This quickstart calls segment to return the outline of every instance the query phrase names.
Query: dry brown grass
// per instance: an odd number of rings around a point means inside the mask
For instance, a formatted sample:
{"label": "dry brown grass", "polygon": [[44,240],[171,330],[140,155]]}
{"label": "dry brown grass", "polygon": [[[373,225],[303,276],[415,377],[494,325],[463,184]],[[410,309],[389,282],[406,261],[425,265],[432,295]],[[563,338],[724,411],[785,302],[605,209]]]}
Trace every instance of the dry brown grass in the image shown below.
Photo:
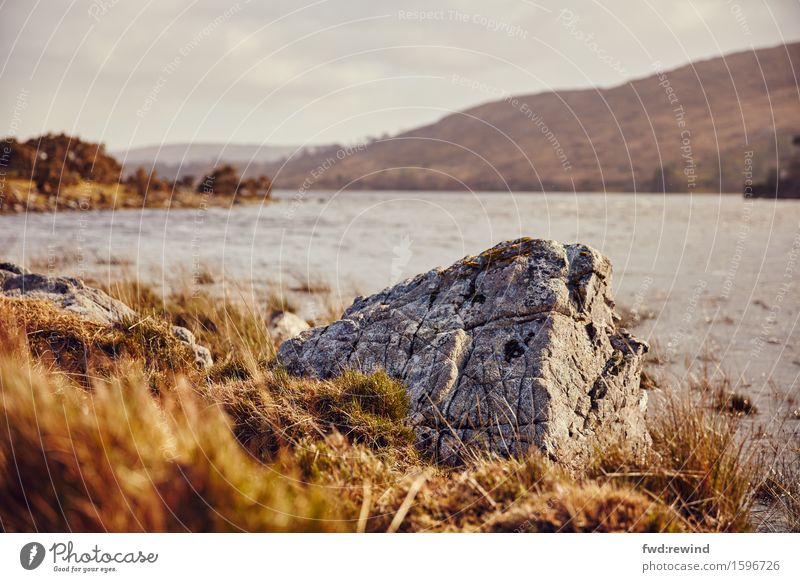
{"label": "dry brown grass", "polygon": [[[423,471],[409,476],[401,486],[381,495],[371,512],[374,516],[367,528],[373,531],[392,529],[402,531],[564,532],[647,531],[681,531],[681,522],[667,506],[651,500],[629,486],[574,479],[535,453],[523,460],[509,460],[487,459],[457,471],[449,470],[433,474]],[[398,520],[403,503],[413,495],[413,501]]]}
{"label": "dry brown grass", "polygon": [[0,362],[0,388],[2,395],[0,458],[0,516],[7,531],[338,531],[335,509],[323,492],[294,480],[288,468],[279,472],[254,462],[232,437],[223,411],[199,399],[190,387],[180,381],[157,401],[153,397],[143,376],[133,370],[111,382],[96,382],[88,393],[57,377],[3,358]]}
{"label": "dry brown grass", "polygon": [[296,303],[294,298],[287,289],[279,288],[275,289],[271,289],[266,296],[265,307],[269,313],[287,311],[295,313],[299,311],[299,305]]}
{"label": "dry brown grass", "polygon": [[271,306],[261,309],[247,302],[240,295],[234,299],[215,297],[210,290],[193,290],[187,287],[168,293],[162,293],[151,285],[132,279],[127,279],[102,287],[106,292],[130,306],[139,313],[166,320],[173,324],[187,328],[195,334],[199,343],[210,349],[216,363],[210,374],[215,380],[251,378],[275,358],[276,348],[266,328]]}
{"label": "dry brown grass", "polygon": [[345,302],[331,294],[325,294],[320,304],[315,305],[309,321],[312,326],[316,326],[327,325],[341,318],[342,315],[346,308]]}
{"label": "dry brown grass", "polygon": [[[274,363],[274,347],[267,336],[263,318],[241,304],[185,292],[163,296],[150,287],[128,283],[112,286],[110,292],[138,310],[142,319],[119,328],[99,329],[37,302],[4,300],[0,305],[0,346],[0,520],[8,531],[231,531],[702,531],[747,531],[749,512],[760,479],[736,433],[737,419],[677,398],[652,420],[653,452],[647,459],[631,459],[613,451],[600,451],[585,472],[567,473],[535,452],[522,459],[477,458],[462,468],[440,467],[417,452],[412,431],[403,423],[408,407],[406,389],[382,373],[367,375],[349,372],[330,382],[290,377]],[[199,371],[166,338],[170,323],[189,326],[220,360],[210,375]]]}
{"label": "dry brown grass", "polygon": [[746,531],[750,529],[750,512],[756,499],[756,487],[764,466],[757,460],[753,443],[740,433],[737,419],[719,410],[716,399],[720,384],[728,381],[721,377],[712,377],[704,373],[690,381],[692,388],[684,391],[673,391],[665,396],[657,414],[653,414],[648,424],[654,445],[646,458],[628,459],[620,452],[609,450],[599,453],[590,472],[591,476],[629,483],[653,498],[667,503],[684,519],[688,529],[700,531]]}
{"label": "dry brown grass", "polygon": [[331,290],[331,285],[325,278],[319,275],[310,273],[296,273],[292,276],[299,282],[297,284],[292,286],[291,290],[298,293],[315,294],[330,294]]}
{"label": "dry brown grass", "polygon": [[758,491],[758,501],[764,505],[761,512],[765,520],[760,526],[763,531],[785,530],[796,533],[800,532],[800,444],[795,434],[780,442],[772,442],[764,451],[764,459],[763,464],[766,468],[762,473]]}

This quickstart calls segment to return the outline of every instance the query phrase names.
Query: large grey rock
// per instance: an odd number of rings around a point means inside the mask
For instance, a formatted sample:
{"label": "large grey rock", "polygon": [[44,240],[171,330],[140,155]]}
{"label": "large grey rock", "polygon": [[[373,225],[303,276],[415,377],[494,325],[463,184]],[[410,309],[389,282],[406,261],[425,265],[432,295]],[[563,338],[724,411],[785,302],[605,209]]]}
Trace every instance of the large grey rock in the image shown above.
{"label": "large grey rock", "polygon": [[[74,278],[54,277],[31,273],[25,269],[10,263],[0,263],[0,296],[23,299],[46,301],[65,311],[71,312],[86,320],[103,325],[110,326],[136,316],[135,311],[122,302],[111,297],[101,290],[86,285],[82,280]],[[195,355],[195,362],[199,367],[210,368],[213,364],[211,353],[207,348],[196,343],[194,335],[186,328],[174,326],[173,331],[177,338],[191,347]]]}
{"label": "large grey rock", "polygon": [[304,332],[280,346],[279,359],[292,374],[328,378],[350,368],[367,372],[382,368],[405,384],[412,400],[408,422],[414,427],[419,445],[445,462],[456,463],[476,448],[503,455],[523,454],[531,445],[567,464],[580,463],[593,449],[613,442],[636,451],[651,442],[644,423],[646,396],[639,386],[642,362],[647,345],[615,327],[610,285],[612,264],[596,250],[582,245],[563,245],[547,240],[522,239],[503,243],[475,257],[468,257],[445,269],[435,269],[367,298],[358,298],[338,322]]}

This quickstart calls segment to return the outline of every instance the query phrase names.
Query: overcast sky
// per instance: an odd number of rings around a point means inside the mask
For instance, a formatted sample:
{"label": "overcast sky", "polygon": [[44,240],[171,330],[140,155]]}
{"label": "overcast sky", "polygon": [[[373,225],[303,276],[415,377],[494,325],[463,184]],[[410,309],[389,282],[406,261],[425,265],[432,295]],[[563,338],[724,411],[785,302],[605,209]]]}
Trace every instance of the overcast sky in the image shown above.
{"label": "overcast sky", "polygon": [[0,91],[1,133],[25,138],[46,131],[64,131],[107,143],[111,149],[181,141],[207,141],[291,144],[350,142],[431,122],[450,112],[491,100],[503,93],[531,93],[554,89],[613,85],[652,73],[654,60],[669,68],[695,59],[800,40],[800,2],[796,0],[594,1],[494,0],[490,2],[354,0],[259,0],[178,2],[169,0],[0,0]]}

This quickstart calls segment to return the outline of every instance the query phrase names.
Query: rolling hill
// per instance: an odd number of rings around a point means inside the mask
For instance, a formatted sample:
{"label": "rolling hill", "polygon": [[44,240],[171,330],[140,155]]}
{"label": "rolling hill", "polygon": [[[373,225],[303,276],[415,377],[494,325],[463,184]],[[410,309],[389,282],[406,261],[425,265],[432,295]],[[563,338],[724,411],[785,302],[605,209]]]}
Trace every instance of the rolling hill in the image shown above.
{"label": "rolling hill", "polygon": [[221,143],[177,143],[138,147],[111,153],[123,164],[124,173],[130,174],[140,166],[147,168],[154,168],[160,176],[171,179],[187,175],[199,176],[208,172],[216,165],[222,163],[231,163],[243,168],[248,167],[248,175],[257,175],[261,166],[282,159],[299,148],[295,146]]}
{"label": "rolling hill", "polygon": [[343,155],[337,146],[302,152],[283,163],[265,165],[279,188],[494,190],[665,191],[742,191],[743,174],[751,161],[755,179],[765,176],[777,163],[791,155],[793,135],[800,133],[800,42],[700,61],[662,73],[656,63],[653,75],[612,88],[558,91],[510,97],[446,116],[435,123],[372,142]]}

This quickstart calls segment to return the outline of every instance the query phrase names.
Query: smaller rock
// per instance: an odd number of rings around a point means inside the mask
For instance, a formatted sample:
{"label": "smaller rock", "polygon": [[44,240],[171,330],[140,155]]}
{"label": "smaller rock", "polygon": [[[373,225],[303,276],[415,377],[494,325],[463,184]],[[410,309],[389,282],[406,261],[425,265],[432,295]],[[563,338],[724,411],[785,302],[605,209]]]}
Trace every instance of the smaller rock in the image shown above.
{"label": "smaller rock", "polygon": [[274,341],[279,345],[285,341],[294,337],[306,330],[310,329],[309,324],[304,320],[295,314],[287,311],[280,311],[273,315],[269,322],[269,332]]}
{"label": "smaller rock", "polygon": [[184,327],[173,325],[172,330],[173,334],[182,342],[190,345],[196,345],[196,337],[191,331]]}
{"label": "smaller rock", "polygon": [[172,326],[173,334],[182,342],[188,345],[194,351],[195,357],[195,364],[199,367],[205,369],[210,369],[213,365],[213,358],[209,349],[201,345],[197,344],[196,337],[191,331],[184,327],[178,326]]}
{"label": "smaller rock", "polygon": [[201,345],[195,344],[193,348],[195,356],[195,364],[199,367],[207,370],[211,368],[214,363],[212,355],[209,349]]}
{"label": "smaller rock", "polygon": [[0,271],[4,271],[13,274],[17,275],[21,275],[29,273],[29,271],[19,266],[12,263],[6,262],[0,262]]}
{"label": "smaller rock", "polygon": [[10,279],[19,275],[27,274],[27,270],[11,263],[5,262],[0,262],[0,291],[1,291],[6,280]]}

